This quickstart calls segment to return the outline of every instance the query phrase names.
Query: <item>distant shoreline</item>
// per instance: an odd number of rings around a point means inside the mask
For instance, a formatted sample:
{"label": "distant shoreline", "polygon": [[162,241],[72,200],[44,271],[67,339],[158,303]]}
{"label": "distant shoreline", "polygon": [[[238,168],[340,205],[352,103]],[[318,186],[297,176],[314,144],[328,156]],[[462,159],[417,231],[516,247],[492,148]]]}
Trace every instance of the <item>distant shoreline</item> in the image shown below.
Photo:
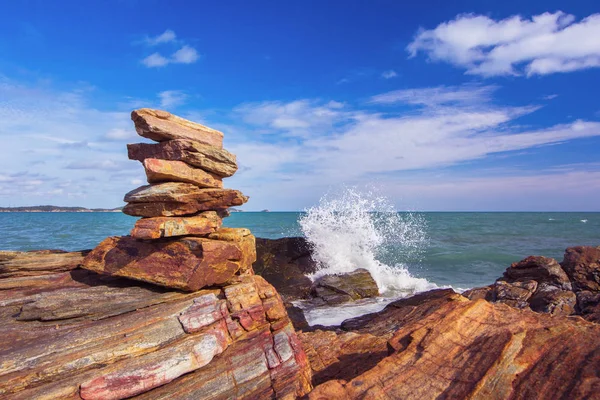
{"label": "distant shoreline", "polygon": [[70,207],[48,206],[33,206],[29,207],[0,207],[0,212],[6,213],[15,212],[42,213],[40,212],[75,212],[80,213],[103,212],[121,212],[122,208],[121,207],[110,209],[101,208],[97,208],[91,209],[83,207]]}

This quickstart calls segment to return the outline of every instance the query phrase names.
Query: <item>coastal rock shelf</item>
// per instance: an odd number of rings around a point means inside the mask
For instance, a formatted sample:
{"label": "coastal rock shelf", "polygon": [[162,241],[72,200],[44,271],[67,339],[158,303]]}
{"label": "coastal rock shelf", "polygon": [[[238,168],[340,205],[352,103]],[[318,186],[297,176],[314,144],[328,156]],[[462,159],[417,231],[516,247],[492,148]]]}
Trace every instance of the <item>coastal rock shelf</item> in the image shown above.
{"label": "coastal rock shelf", "polygon": [[17,277],[1,278],[0,305],[0,399],[121,399],[126,398],[161,399],[294,398],[310,391],[310,371],[306,357],[288,318],[280,297],[271,285],[258,276],[250,275],[234,278],[228,285],[189,293],[104,275],[76,268],[71,264],[77,253],[66,253],[72,256],[60,267],[71,271],[56,272],[56,265],[43,269],[44,255],[37,255],[37,279]]}
{"label": "coastal rock shelf", "polygon": [[[518,310],[505,304],[493,304],[480,299],[472,301],[449,290],[439,290],[420,295],[418,299],[393,303],[382,312],[355,321],[344,328],[352,331],[318,331],[300,334],[315,375],[315,383],[322,382],[308,395],[311,400],[383,399],[431,399],[435,398],[466,399],[597,399],[600,386],[600,325],[582,320]],[[385,348],[381,339],[388,341]]]}
{"label": "coastal rock shelf", "polygon": [[511,265],[495,283],[486,287],[472,289],[462,294],[471,300],[484,299],[491,302],[503,303],[519,309],[530,309],[537,312],[548,313],[554,315],[579,315],[588,320],[600,323],[600,247],[578,246],[567,248],[563,260],[560,264],[554,259],[541,256],[531,256]]}

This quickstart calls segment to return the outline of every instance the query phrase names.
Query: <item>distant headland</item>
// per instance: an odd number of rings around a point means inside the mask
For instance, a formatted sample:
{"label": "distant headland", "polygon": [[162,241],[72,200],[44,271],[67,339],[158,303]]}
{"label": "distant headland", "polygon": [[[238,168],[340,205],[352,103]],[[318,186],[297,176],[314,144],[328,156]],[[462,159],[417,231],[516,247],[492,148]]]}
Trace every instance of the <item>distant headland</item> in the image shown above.
{"label": "distant headland", "polygon": [[66,207],[47,205],[42,205],[40,206],[34,206],[12,207],[0,207],[0,212],[121,212],[122,207],[112,208],[113,209],[101,208],[95,208],[91,209],[83,207]]}

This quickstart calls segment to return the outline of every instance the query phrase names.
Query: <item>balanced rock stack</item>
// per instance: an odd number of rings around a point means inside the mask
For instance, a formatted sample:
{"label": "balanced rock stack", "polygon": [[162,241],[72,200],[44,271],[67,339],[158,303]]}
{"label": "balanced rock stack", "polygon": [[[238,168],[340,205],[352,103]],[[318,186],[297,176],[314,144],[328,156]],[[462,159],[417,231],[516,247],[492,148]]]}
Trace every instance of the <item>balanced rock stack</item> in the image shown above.
{"label": "balanced rock stack", "polygon": [[106,274],[136,279],[180,290],[193,291],[209,286],[226,284],[233,276],[252,274],[252,263],[256,260],[255,239],[246,228],[222,228],[222,218],[228,216],[228,207],[243,205],[248,198],[236,190],[223,188],[222,179],[233,175],[237,169],[236,157],[222,148],[223,133],[159,110],[141,109],[132,112],[132,119],[139,135],[159,142],[155,144],[140,143],[128,145],[129,159],[142,161],[150,185],[140,187],[126,194],[123,212],[129,215],[142,217],[135,225],[129,236],[107,238],[85,258],[84,268]]}

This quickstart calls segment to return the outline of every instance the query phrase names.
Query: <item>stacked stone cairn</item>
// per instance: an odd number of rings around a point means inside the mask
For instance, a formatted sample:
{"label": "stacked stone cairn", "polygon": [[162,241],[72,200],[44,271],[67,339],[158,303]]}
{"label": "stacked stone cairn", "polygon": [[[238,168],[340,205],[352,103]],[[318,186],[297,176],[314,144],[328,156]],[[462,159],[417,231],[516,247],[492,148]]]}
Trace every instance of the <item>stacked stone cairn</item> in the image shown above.
{"label": "stacked stone cairn", "polygon": [[228,208],[244,204],[248,198],[238,191],[223,188],[223,178],[231,176],[237,171],[236,156],[223,149],[223,133],[160,110],[140,109],[132,112],[132,118],[138,135],[159,142],[155,144],[140,143],[128,145],[128,158],[142,162],[150,185],[142,186],[126,194],[124,200],[128,203],[123,210],[125,214],[142,217],[136,223],[129,236],[107,238],[87,257],[84,267],[97,272],[135,279],[186,291],[194,291],[204,287],[225,284],[234,276],[252,274],[252,263],[256,260],[255,239],[247,228],[222,228],[222,218],[229,215]]}
{"label": "stacked stone cairn", "polygon": [[[18,315],[28,320],[69,319],[68,332],[61,336],[54,333],[21,346],[8,360],[39,360],[31,364],[11,362],[9,372],[16,370],[5,386],[0,383],[0,396],[19,392],[18,399],[45,398],[96,400],[133,398],[146,399],[292,399],[307,394],[312,387],[310,366],[279,294],[268,282],[253,273],[252,265],[256,259],[255,237],[245,228],[222,228],[222,218],[227,216],[229,207],[242,205],[248,199],[238,191],[223,188],[222,180],[237,171],[236,157],[222,148],[223,133],[159,110],[139,109],[131,114],[139,135],[159,142],[155,144],[128,144],[129,159],[142,161],[150,184],[126,193],[124,213],[139,217],[129,236],[108,237],[82,259],[85,285],[68,276],[61,280],[67,287],[84,285],[77,293],[70,290],[59,296],[49,292],[36,301],[28,299]],[[6,337],[23,332],[10,325]],[[53,305],[49,313],[46,297]],[[79,317],[63,316],[65,311]]]}

